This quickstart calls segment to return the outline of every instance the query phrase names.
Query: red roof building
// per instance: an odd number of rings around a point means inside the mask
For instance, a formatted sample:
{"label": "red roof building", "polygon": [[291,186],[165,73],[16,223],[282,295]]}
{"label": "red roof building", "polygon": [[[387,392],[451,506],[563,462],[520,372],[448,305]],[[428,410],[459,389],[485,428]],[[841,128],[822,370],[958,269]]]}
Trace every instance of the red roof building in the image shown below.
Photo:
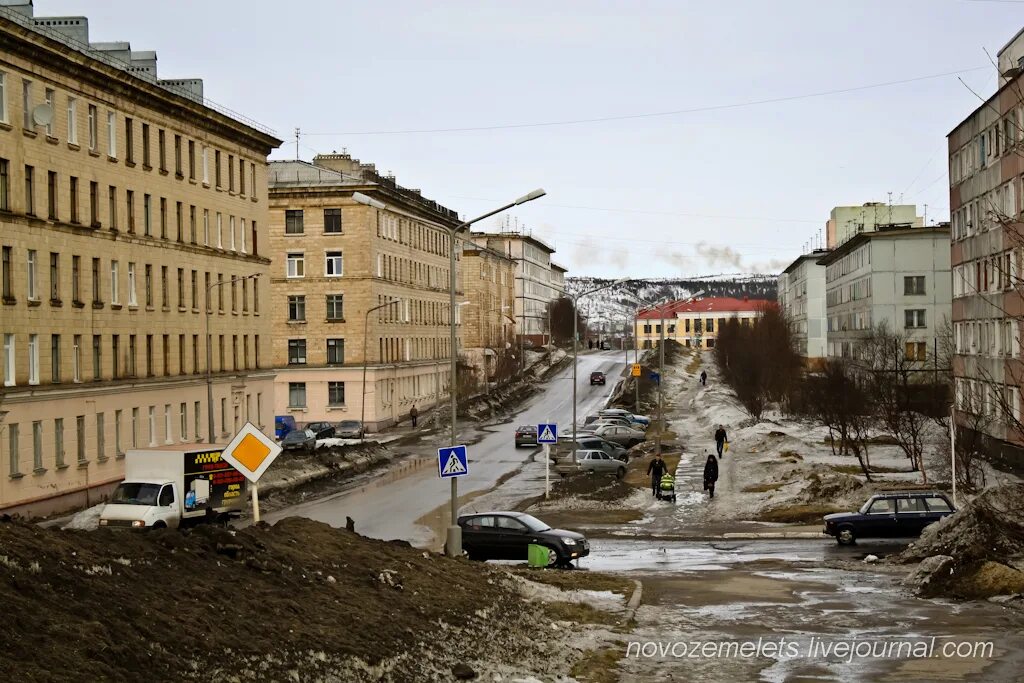
{"label": "red roof building", "polygon": [[643,310],[637,316],[635,334],[642,348],[653,348],[662,336],[662,319],[665,325],[665,338],[674,340],[687,347],[704,348],[714,348],[718,330],[731,318],[738,318],[742,324],[750,324],[764,308],[778,306],[775,300],[725,297],[709,297],[691,301],[687,300],[670,302],[661,306]]}

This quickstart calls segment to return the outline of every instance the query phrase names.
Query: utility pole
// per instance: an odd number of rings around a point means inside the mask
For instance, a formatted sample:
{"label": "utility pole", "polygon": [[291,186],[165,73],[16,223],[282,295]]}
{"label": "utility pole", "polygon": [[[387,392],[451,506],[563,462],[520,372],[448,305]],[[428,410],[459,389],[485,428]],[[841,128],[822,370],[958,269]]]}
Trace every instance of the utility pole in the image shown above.
{"label": "utility pole", "polygon": [[294,129],[295,134],[295,138],[296,160],[300,160],[299,146],[300,142],[300,136],[301,132],[299,126]]}

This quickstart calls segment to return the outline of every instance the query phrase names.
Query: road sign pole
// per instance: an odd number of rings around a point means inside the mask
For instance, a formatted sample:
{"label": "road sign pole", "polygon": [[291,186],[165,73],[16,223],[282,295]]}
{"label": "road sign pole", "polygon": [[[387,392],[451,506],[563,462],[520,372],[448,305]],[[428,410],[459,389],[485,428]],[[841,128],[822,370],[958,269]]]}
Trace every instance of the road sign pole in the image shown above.
{"label": "road sign pole", "polygon": [[545,499],[549,498],[550,488],[550,444],[544,444],[544,454],[546,466],[545,467]]}
{"label": "road sign pole", "polygon": [[251,489],[251,497],[253,509],[253,523],[260,523],[259,499],[258,496],[258,483],[253,481]]}

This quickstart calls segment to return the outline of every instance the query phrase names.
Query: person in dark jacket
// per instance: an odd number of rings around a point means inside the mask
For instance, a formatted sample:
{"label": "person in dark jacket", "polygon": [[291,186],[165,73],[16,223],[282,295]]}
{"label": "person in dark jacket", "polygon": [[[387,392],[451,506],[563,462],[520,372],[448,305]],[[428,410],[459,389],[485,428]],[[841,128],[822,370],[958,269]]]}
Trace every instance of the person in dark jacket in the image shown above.
{"label": "person in dark jacket", "polygon": [[410,409],[409,414],[411,421],[411,426],[415,428],[417,426],[418,418],[418,411],[414,404]]}
{"label": "person in dark jacket", "polygon": [[700,381],[702,385],[702,386],[706,386],[707,374],[703,369],[700,375]]}
{"label": "person in dark jacket", "polygon": [[708,454],[708,458],[705,465],[704,472],[704,489],[708,491],[710,499],[714,497],[714,493],[715,485],[719,475],[718,461],[713,454]]}
{"label": "person in dark jacket", "polygon": [[724,446],[727,441],[727,434],[722,425],[719,425],[717,430],[714,435],[718,456],[722,457]]}
{"label": "person in dark jacket", "polygon": [[661,480],[667,469],[667,465],[659,453],[650,463],[647,472],[651,476],[652,492],[654,496],[658,495]]}

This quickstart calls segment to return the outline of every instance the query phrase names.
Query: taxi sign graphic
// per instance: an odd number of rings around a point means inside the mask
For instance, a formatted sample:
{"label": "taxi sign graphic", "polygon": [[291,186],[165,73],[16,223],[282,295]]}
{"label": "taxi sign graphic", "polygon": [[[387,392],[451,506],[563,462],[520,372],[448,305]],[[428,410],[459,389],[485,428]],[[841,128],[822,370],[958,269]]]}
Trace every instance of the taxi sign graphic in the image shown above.
{"label": "taxi sign graphic", "polygon": [[281,447],[248,421],[243,428],[238,432],[221,454],[222,458],[233,466],[251,482],[256,483],[270,465],[282,451]]}
{"label": "taxi sign graphic", "polygon": [[640,377],[642,374],[642,368],[641,364],[632,364],[631,375],[634,377]]}

